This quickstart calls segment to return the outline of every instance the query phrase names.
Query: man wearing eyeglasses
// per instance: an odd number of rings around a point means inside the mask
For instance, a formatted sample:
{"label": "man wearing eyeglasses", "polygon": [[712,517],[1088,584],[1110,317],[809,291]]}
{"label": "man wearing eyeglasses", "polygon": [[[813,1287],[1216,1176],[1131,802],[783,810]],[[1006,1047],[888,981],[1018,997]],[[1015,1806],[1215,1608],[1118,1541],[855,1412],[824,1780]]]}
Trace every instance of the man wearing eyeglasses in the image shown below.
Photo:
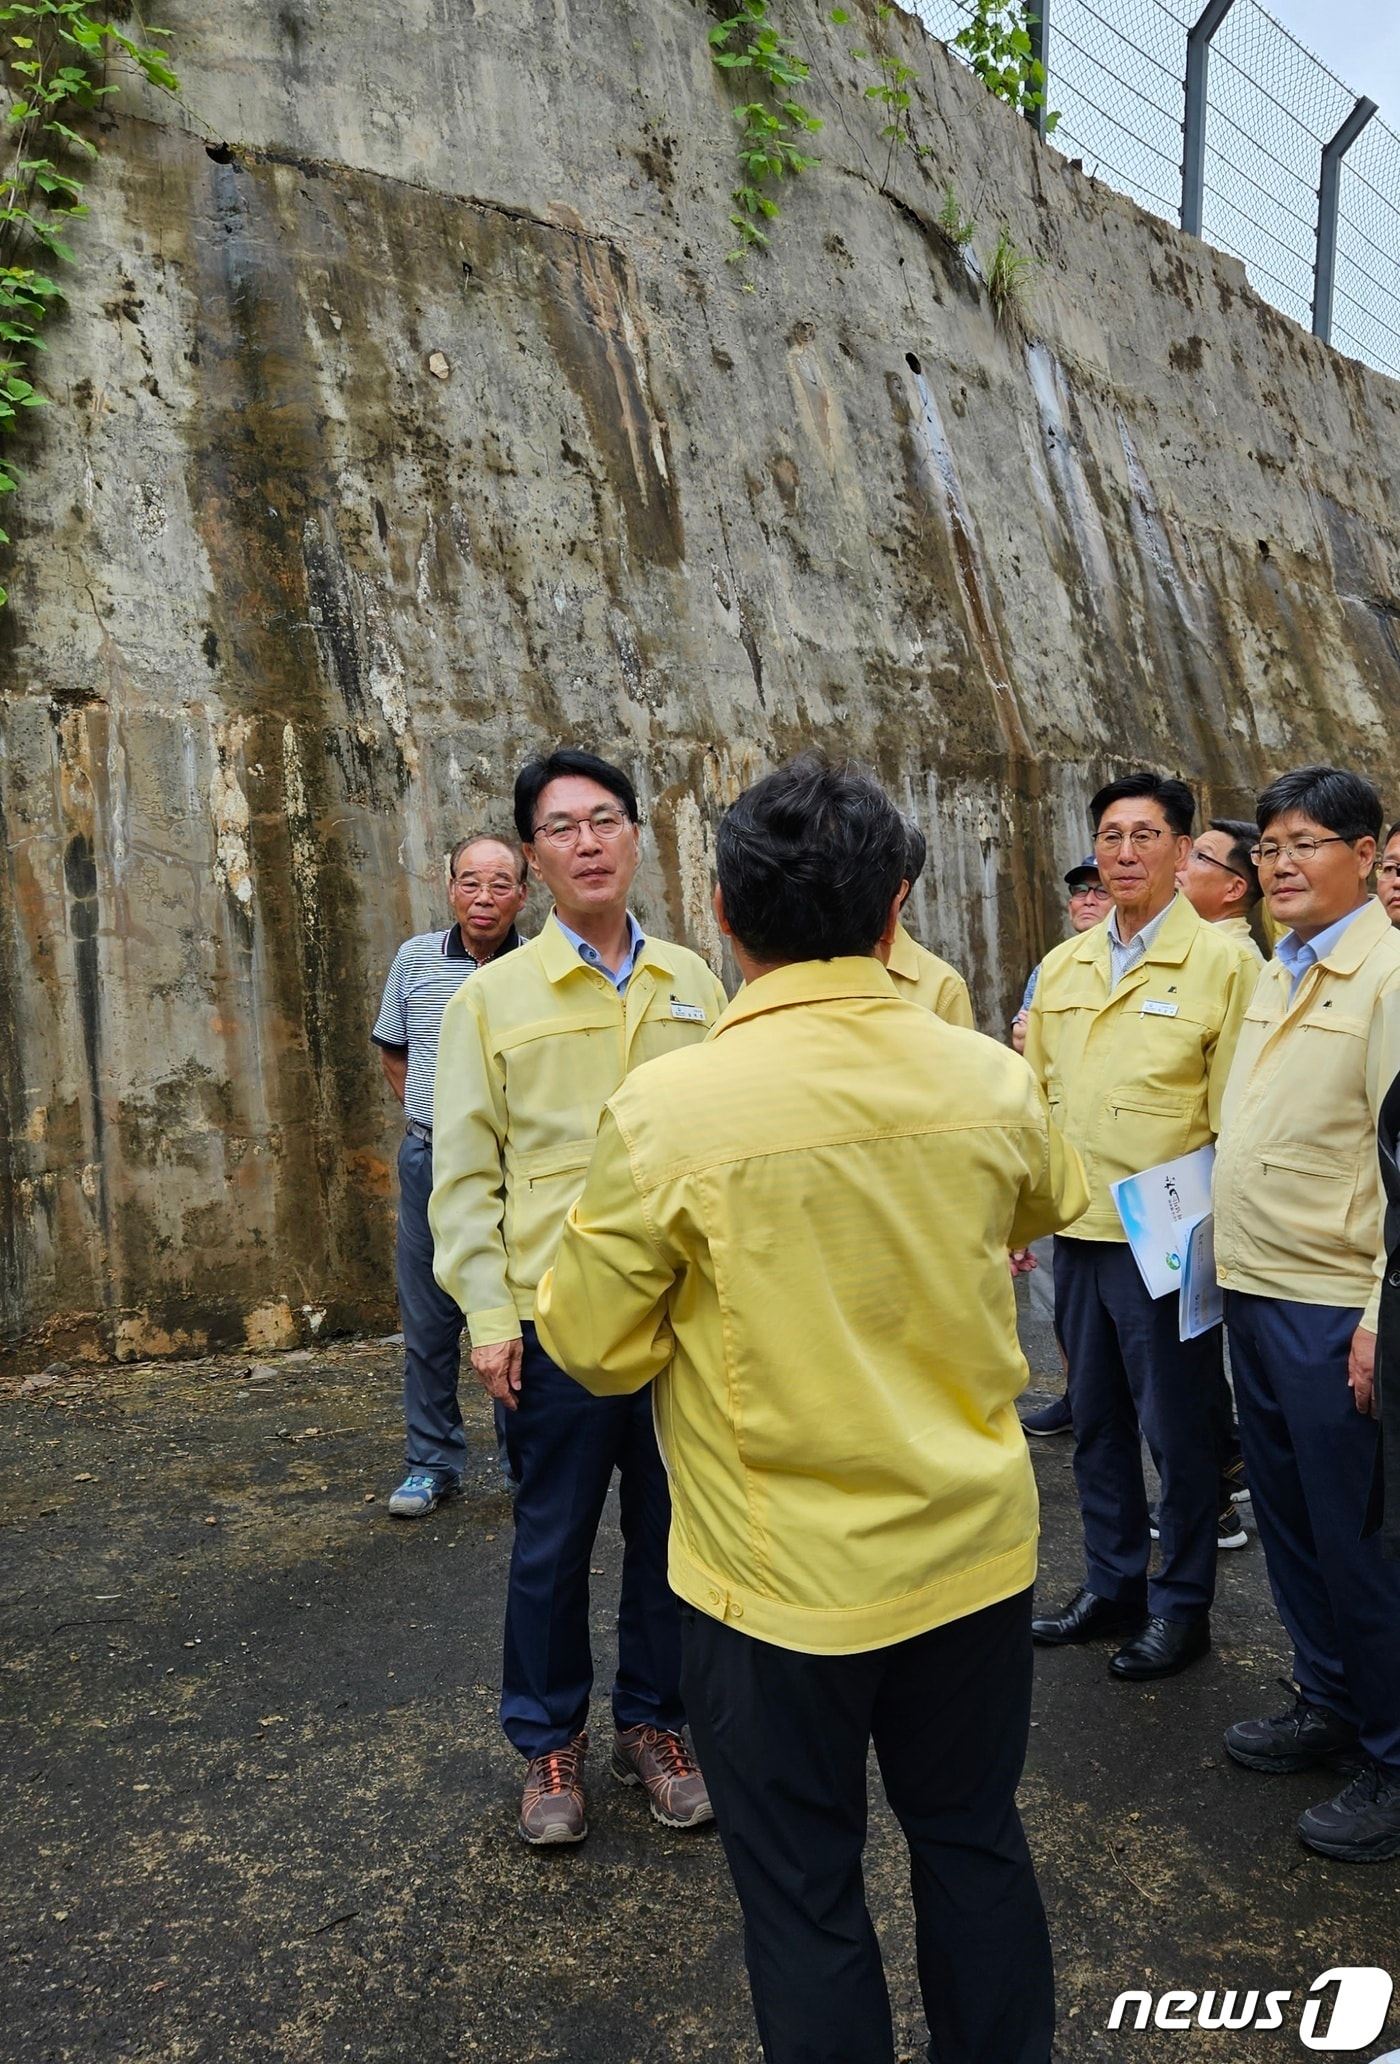
{"label": "man wearing eyeglasses", "polygon": [[654,1816],[669,1827],[692,1827],[712,1818],[706,1787],[682,1734],[679,1610],[666,1578],[670,1503],[647,1391],[630,1398],[592,1398],[544,1353],[533,1324],[535,1294],[587,1172],[603,1107],[635,1066],[703,1038],[727,1004],[721,983],[694,952],[646,937],[627,904],[641,852],[636,791],[623,771],[585,751],[562,750],[524,766],[515,782],[515,819],[530,867],[554,900],[539,936],[461,990],[445,1013],[437,1063],[432,1220],[437,1278],[466,1315],[477,1380],[506,1410],[508,1456],[519,1485],[506,1615],[501,1716],[506,1735],[528,1762],[518,1832],[531,1844],[575,1843],[587,1834],[583,1771],[593,1670],[589,1638],[589,1561],[613,1471],[617,1469],[624,1546],[611,1770],[622,1784],[645,1786]]}
{"label": "man wearing eyeglasses", "polygon": [[1248,821],[1218,818],[1194,839],[1185,864],[1176,877],[1177,886],[1203,919],[1236,940],[1253,965],[1262,967],[1264,959],[1251,929],[1250,917],[1263,895],[1251,853],[1257,841],[1257,828]]}
{"label": "man wearing eyeglasses", "polygon": [[403,1393],[407,1475],[388,1500],[390,1514],[403,1520],[422,1517],[459,1489],[468,1452],[458,1396],[462,1313],[435,1281],[428,1208],[433,1176],[434,1076],[440,1027],[447,1004],[470,975],[520,944],[515,922],[527,897],[527,879],[522,856],[502,839],[481,837],[458,840],[448,859],[448,899],[454,925],[408,939],[395,954],[373,1033],[384,1075],[405,1110],[406,1130],[398,1155],[399,1188],[395,1272],[404,1347]]}
{"label": "man wearing eyeglasses", "polygon": [[1400,822],[1390,826],[1377,875],[1377,893],[1393,927],[1400,928]]}
{"label": "man wearing eyeglasses", "polygon": [[1250,1769],[1272,1774],[1361,1763],[1360,1771],[1340,1793],[1303,1813],[1297,1828],[1306,1845],[1340,1861],[1374,1861],[1400,1856],[1400,1565],[1384,1558],[1378,1537],[1362,1538],[1375,1464],[1374,1367],[1381,1280],[1385,1272],[1384,1204],[1374,1143],[1381,1105],[1400,1068],[1400,939],[1368,886],[1384,816],[1375,788],[1355,773],[1313,765],[1282,776],[1259,798],[1256,860],[1273,919],[1285,927],[1250,1005],[1226,1091],[1215,1177],[1216,1261],[1226,1306],[1240,1427],[1253,1502],[1276,1603],[1294,1646],[1295,1696],[1291,1711],[1232,1724],[1224,1738],[1231,1757]]}
{"label": "man wearing eyeglasses", "polygon": [[[1136,1681],[1171,1676],[1208,1652],[1215,1581],[1218,1483],[1211,1413],[1223,1355],[1219,1327],[1190,1342],[1179,1341],[1177,1299],[1148,1297],[1110,1193],[1113,1182],[1211,1143],[1250,984],[1238,945],[1201,920],[1175,884],[1190,851],[1194,798],[1181,781],[1143,770],[1106,785],[1090,803],[1095,857],[1114,906],[1107,923],[1052,950],[1043,963],[1027,1026],[1026,1057],[1042,1082],[1053,1117],[1083,1159],[1093,1199],[1087,1212],[1055,1240],[1055,1309],[1071,1371],[1076,1480],[1085,1532],[1086,1582],[1063,1609],[1033,1621],[1034,1639],[1047,1646],[1126,1637],[1109,1663],[1114,1676]],[[1160,1476],[1160,1567],[1149,1581],[1149,1511],[1141,1464],[1144,1435]]]}

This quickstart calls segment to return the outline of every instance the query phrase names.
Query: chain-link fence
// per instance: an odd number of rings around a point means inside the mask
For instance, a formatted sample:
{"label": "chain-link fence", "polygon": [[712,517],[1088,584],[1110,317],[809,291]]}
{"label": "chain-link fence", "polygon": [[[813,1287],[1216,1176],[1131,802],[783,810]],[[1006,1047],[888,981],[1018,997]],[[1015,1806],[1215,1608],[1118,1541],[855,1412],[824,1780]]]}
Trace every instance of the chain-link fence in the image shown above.
{"label": "chain-link fence", "polygon": [[[1329,253],[1329,209],[1321,203],[1323,152],[1357,107],[1357,96],[1254,0],[1232,0],[1209,41],[1208,82],[1203,108],[1205,162],[1200,230],[1207,240],[1241,259],[1261,296],[1342,350],[1400,379],[1400,137],[1374,114],[1341,159],[1333,246]],[[1045,0],[1049,107],[1061,115],[1049,141],[1092,173],[1170,221],[1182,220],[1188,36],[1201,15],[1202,0]],[[966,0],[901,0],[932,34],[950,44],[972,14]],[[1331,297],[1317,293],[1320,246],[1333,281]]]}

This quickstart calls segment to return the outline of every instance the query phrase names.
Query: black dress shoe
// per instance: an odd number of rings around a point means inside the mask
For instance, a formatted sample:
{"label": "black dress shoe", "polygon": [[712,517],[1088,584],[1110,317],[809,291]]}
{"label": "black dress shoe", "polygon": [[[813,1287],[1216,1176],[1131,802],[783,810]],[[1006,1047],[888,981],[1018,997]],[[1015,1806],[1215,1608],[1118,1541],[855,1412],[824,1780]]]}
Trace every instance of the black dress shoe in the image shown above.
{"label": "black dress shoe", "polygon": [[1161,1678],[1176,1674],[1208,1653],[1211,1647],[1209,1620],[1205,1615],[1189,1621],[1177,1621],[1153,1615],[1139,1634],[1112,1657],[1108,1668],[1114,1676],[1135,1681]]}
{"label": "black dress shoe", "polygon": [[1146,1619],[1146,1606],[1099,1597],[1086,1587],[1082,1587],[1058,1615],[1032,1620],[1033,1641],[1043,1645],[1067,1645],[1107,1638],[1117,1638],[1141,1629]]}

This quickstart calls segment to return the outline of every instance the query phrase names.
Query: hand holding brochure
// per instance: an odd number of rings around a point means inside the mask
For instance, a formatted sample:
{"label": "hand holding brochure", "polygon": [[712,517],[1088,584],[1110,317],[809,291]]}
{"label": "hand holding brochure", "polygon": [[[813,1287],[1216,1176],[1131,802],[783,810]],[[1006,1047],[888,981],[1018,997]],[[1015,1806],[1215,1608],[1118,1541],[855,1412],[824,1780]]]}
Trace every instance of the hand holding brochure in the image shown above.
{"label": "hand holding brochure", "polygon": [[1111,1192],[1136,1262],[1150,1297],[1155,1299],[1180,1290],[1191,1229],[1211,1212],[1211,1186],[1215,1149],[1210,1144],[1171,1162],[1163,1163],[1111,1185]]}

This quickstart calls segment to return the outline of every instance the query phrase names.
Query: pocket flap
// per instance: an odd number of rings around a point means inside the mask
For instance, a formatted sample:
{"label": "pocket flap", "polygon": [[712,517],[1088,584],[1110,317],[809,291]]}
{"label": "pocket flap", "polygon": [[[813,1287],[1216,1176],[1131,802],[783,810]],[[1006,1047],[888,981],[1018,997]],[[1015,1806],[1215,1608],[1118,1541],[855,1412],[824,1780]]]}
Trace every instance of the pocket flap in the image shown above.
{"label": "pocket flap", "polygon": [[520,1155],[516,1164],[520,1174],[531,1181],[586,1168],[591,1157],[595,1142],[591,1139],[580,1142],[573,1142],[536,1150]]}

